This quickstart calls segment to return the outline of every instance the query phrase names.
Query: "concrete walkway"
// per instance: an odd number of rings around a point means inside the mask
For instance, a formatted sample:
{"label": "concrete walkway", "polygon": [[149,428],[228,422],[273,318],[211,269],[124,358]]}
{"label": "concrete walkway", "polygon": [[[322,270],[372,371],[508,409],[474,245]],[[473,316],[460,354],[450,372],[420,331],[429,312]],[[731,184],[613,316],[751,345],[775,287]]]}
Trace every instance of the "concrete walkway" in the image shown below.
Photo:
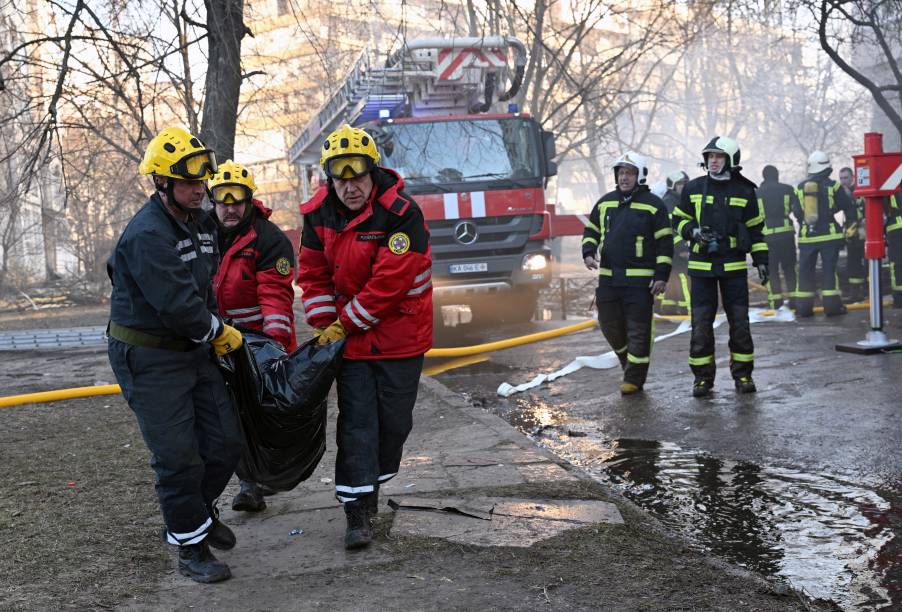
{"label": "concrete walkway", "polygon": [[[233,512],[228,505],[238,486],[233,482],[222,498],[222,520],[233,528],[239,542],[234,550],[214,553],[230,565],[234,578],[215,586],[195,584],[173,570],[159,585],[157,596],[147,601],[127,603],[122,609],[133,610],[188,609],[247,610],[249,601],[267,601],[261,609],[302,609],[295,600],[305,575],[343,568],[392,562],[393,554],[380,539],[364,551],[346,552],[343,547],[344,514],[334,495],[332,482],[335,451],[330,434],[334,431],[335,405],[330,406],[329,441],[326,454],[313,476],[294,490],[267,498],[267,510],[254,514]],[[578,477],[499,418],[472,406],[430,378],[422,378],[413,427],[399,475],[381,488],[379,513],[390,516],[387,500],[429,496],[434,492],[455,493],[471,489],[489,490],[510,485],[575,481]],[[609,503],[611,520],[620,522],[618,510]],[[290,535],[295,530],[303,530],[299,535]]]}

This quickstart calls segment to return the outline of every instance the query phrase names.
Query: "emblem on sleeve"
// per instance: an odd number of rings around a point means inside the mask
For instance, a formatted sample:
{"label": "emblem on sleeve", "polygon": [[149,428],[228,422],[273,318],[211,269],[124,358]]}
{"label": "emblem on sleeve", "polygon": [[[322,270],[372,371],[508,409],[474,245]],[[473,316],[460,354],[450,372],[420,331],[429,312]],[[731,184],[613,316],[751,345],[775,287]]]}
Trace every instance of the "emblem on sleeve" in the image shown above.
{"label": "emblem on sleeve", "polygon": [[281,257],[277,259],[275,264],[275,268],[278,273],[284,276],[289,276],[291,269],[291,264],[287,257]]}
{"label": "emblem on sleeve", "polygon": [[408,251],[410,247],[410,239],[404,232],[398,232],[391,236],[388,242],[389,249],[396,255],[400,255]]}

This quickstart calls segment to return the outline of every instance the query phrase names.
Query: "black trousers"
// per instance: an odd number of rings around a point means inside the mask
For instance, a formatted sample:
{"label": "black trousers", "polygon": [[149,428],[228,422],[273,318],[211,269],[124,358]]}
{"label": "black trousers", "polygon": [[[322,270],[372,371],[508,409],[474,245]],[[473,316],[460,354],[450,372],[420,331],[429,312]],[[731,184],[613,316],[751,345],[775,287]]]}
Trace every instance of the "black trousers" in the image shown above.
{"label": "black trousers", "polygon": [[796,287],[797,282],[796,273],[797,258],[795,240],[793,232],[785,232],[766,236],[766,242],[768,246],[769,271],[770,279],[768,285],[768,297],[771,308],[778,308],[790,298]]}
{"label": "black trousers", "polygon": [[863,300],[867,297],[868,269],[864,254],[864,240],[860,239],[856,238],[847,239],[846,244],[846,274],[849,285],[850,297],[857,301]]}
{"label": "black trousers", "polygon": [[134,413],[146,444],[151,453],[151,465],[156,474],[156,491],[166,525],[168,543],[183,545],[197,543],[205,537],[211,525],[212,507],[228,483],[241,455],[243,444],[238,421],[220,371],[211,359],[208,348],[200,347],[189,353],[133,346],[110,338],[108,348],[109,359],[124,396]]}
{"label": "black trousers", "polygon": [[423,355],[409,358],[370,360],[344,360],[338,376],[337,391],[339,411],[337,425],[337,454],[335,472],[336,496],[342,503],[356,500],[375,491],[378,485],[389,480],[398,473],[403,451],[403,446],[412,428],[412,417],[424,360]]}
{"label": "black trousers", "polygon": [[631,383],[641,387],[646,381],[654,335],[653,314],[653,299],[647,286],[616,287],[599,286],[596,291],[596,299],[600,327],[604,336],[620,360],[624,373],[624,382]]}
{"label": "black trousers", "polygon": [[837,240],[818,243],[804,243],[799,245],[799,271],[796,295],[796,312],[798,316],[812,316],[817,288],[817,261],[820,256],[822,268],[819,285],[825,314],[831,316],[843,313],[842,297],[838,282],[837,269],[839,253],[842,242]]}
{"label": "black trousers", "polygon": [[691,277],[692,325],[689,362],[696,380],[714,381],[716,372],[715,357],[715,339],[713,325],[718,307],[718,287],[729,326],[730,370],[734,379],[751,376],[754,366],[754,348],[751,335],[748,315],[749,299],[747,276],[741,275],[725,277]]}

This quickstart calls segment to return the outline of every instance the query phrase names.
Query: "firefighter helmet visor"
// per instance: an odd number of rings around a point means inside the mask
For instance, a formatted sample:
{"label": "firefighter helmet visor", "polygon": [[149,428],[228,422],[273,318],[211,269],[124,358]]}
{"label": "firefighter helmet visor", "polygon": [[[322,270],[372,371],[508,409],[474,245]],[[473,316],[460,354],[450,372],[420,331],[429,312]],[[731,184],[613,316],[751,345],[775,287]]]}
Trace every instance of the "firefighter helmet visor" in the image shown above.
{"label": "firefighter helmet visor", "polygon": [[243,185],[231,184],[222,184],[211,187],[211,198],[215,203],[229,205],[243,203],[250,199],[252,195],[251,189]]}
{"label": "firefighter helmet visor", "polygon": [[356,178],[368,173],[374,168],[374,162],[369,156],[361,155],[349,155],[351,156],[334,157],[326,160],[323,167],[325,174],[332,179],[341,179],[346,180]]}
{"label": "firefighter helmet visor", "polygon": [[171,165],[170,170],[173,175],[186,179],[192,180],[203,179],[216,173],[218,169],[215,154],[212,150],[205,149],[188,155],[180,159],[175,163]]}

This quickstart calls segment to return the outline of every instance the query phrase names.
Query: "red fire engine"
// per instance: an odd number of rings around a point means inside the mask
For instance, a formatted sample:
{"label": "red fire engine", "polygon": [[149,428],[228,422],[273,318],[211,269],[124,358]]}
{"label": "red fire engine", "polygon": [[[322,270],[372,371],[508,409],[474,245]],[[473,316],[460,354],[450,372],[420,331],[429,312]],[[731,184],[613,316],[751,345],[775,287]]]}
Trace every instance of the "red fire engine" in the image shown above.
{"label": "red fire engine", "polygon": [[[465,304],[474,320],[526,321],[534,314],[539,290],[549,285],[552,277],[552,238],[582,233],[582,224],[576,216],[558,216],[544,194],[549,178],[556,174],[554,135],[510,102],[521,88],[526,62],[526,49],[518,39],[507,37],[412,40],[389,58],[384,67],[374,68],[364,51],[340,88],[312,118],[290,150],[289,159],[298,168],[305,196],[309,196],[311,179],[316,176],[320,147],[325,136],[344,122],[365,128],[374,136],[382,156],[382,164],[399,172],[405,181],[407,192],[418,200],[430,228],[433,258],[434,300],[438,308]],[[471,317],[444,317],[447,322],[465,322]]]}

